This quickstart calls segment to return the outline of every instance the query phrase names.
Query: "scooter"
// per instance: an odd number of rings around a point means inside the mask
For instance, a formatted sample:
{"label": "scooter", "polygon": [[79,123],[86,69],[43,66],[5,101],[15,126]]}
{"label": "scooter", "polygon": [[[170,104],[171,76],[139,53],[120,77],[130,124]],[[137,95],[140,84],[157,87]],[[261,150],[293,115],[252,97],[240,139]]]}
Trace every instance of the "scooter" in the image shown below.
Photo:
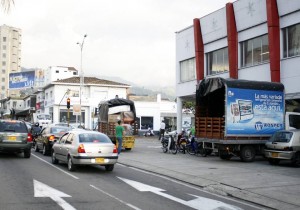
{"label": "scooter", "polygon": [[143,134],[145,137],[150,136],[154,136],[155,135],[152,129],[151,128],[147,128],[149,129]]}

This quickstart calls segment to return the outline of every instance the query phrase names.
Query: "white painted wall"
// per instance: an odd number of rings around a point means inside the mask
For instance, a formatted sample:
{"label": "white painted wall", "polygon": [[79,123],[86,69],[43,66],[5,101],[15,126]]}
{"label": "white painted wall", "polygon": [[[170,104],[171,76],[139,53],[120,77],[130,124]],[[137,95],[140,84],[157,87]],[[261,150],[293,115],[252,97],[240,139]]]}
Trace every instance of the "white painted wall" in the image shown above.
{"label": "white painted wall", "polygon": [[[47,85],[54,81],[55,81],[72,77],[77,76],[78,76],[78,72],[77,72],[73,70],[69,70],[68,67],[51,66],[46,70],[44,71],[45,75],[45,85]],[[59,71],[59,73],[56,73],[56,71]],[[76,73],[74,76],[74,72]]]}

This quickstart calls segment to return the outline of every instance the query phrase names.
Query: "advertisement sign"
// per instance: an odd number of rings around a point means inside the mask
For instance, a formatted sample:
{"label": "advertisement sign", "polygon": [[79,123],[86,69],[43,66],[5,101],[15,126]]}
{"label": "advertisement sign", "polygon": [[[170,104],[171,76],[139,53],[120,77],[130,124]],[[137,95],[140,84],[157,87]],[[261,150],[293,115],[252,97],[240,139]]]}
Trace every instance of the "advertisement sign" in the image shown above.
{"label": "advertisement sign", "polygon": [[245,89],[231,88],[227,88],[226,121],[226,136],[249,135],[253,136],[258,135],[272,135],[275,131],[284,129],[284,97],[283,92],[279,91],[255,90]]}
{"label": "advertisement sign", "polygon": [[81,113],[81,106],[78,104],[74,104],[73,107],[73,115],[80,115]]}
{"label": "advertisement sign", "polygon": [[25,72],[11,73],[9,75],[9,87],[10,89],[14,89],[29,88],[34,86],[35,72],[36,71],[27,71],[29,72]]}

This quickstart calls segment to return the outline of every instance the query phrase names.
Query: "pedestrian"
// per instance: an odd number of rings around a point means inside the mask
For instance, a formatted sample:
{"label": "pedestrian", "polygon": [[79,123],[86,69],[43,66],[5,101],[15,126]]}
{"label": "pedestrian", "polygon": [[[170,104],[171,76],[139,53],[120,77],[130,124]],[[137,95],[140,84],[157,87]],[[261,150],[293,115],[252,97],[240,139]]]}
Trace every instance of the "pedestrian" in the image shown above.
{"label": "pedestrian", "polygon": [[163,138],[164,136],[165,130],[165,126],[166,126],[164,122],[164,121],[163,119],[160,126],[159,139],[160,141],[162,136]]}
{"label": "pedestrian", "polygon": [[121,126],[121,122],[120,120],[117,122],[118,124],[115,129],[117,141],[118,141],[118,154],[120,154],[122,149],[122,142],[124,130],[124,128],[125,127]]}

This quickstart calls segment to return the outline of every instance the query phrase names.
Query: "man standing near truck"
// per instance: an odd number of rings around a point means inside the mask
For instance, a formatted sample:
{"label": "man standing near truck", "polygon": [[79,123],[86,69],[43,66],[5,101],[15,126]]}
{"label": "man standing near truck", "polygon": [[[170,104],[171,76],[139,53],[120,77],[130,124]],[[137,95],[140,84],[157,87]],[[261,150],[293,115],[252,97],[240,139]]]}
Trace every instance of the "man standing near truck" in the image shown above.
{"label": "man standing near truck", "polygon": [[125,127],[121,126],[121,122],[119,119],[118,124],[115,129],[117,141],[118,141],[118,154],[120,154],[122,149],[122,143],[124,128]]}

